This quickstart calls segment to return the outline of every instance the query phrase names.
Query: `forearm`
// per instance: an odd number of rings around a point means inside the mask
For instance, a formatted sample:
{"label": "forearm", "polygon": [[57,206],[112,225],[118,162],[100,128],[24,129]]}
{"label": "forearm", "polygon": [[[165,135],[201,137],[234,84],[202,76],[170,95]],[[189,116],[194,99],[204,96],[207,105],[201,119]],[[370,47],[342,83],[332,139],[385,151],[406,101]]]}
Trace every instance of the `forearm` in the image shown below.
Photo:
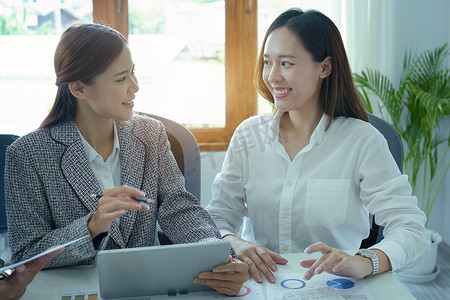
{"label": "forearm", "polygon": [[[30,224],[33,229],[28,232],[26,239],[20,238],[14,234],[14,228],[10,228],[12,238],[11,243],[12,261],[20,261],[29,258],[40,253],[53,246],[62,244],[81,237],[88,234],[86,223],[87,216],[76,220],[65,227],[49,231],[35,224]],[[83,264],[88,264],[90,260],[93,260],[97,252],[94,248],[91,239],[85,239],[70,246],[60,255],[54,259],[46,266],[47,268],[65,266],[69,266]]]}

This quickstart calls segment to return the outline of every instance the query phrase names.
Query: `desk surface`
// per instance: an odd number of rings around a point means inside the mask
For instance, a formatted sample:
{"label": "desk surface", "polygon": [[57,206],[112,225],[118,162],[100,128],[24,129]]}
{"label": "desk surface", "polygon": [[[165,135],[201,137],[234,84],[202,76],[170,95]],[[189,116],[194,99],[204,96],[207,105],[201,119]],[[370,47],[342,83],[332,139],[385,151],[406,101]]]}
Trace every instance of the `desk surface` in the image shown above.
{"label": "desk surface", "polygon": [[[28,287],[25,294],[21,299],[27,300],[46,299],[53,299],[57,300],[66,299],[59,295],[57,291],[65,288],[74,290],[78,287],[86,286],[93,287],[98,293],[98,278],[96,266],[83,266],[81,267],[73,267],[44,270],[40,272]],[[392,273],[388,272],[383,274],[362,280],[361,283],[370,293],[373,299],[415,299],[401,283],[394,277]],[[289,274],[298,274],[297,278],[302,279],[303,275],[306,270],[300,266],[299,261],[312,257],[302,253],[296,254],[283,254],[290,262],[286,265],[279,265],[279,269],[275,274],[277,278],[277,283],[285,276]],[[261,287],[263,298],[272,300],[275,294],[268,290],[277,284],[270,284],[266,280],[263,284],[259,285],[250,279],[247,285],[251,284],[257,288]],[[202,296],[202,299],[207,299],[218,298],[219,294],[214,292],[214,296],[208,297]],[[317,275],[317,279],[323,275],[328,276],[322,273],[322,275]],[[251,297],[242,297],[243,299],[247,298],[251,299]],[[68,299],[80,299],[73,297]],[[88,300],[87,295],[86,298],[80,298]]]}

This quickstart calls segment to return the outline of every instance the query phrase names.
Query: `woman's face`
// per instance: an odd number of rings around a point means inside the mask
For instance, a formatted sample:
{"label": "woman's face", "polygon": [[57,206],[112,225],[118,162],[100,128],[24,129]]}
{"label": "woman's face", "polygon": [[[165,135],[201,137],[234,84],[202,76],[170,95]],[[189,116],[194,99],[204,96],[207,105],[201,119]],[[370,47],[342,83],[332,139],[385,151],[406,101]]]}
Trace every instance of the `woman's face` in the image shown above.
{"label": "woman's face", "polygon": [[129,120],[133,112],[135,94],[139,89],[137,80],[134,74],[134,65],[129,48],[125,45],[121,53],[111,64],[105,72],[95,77],[94,85],[86,85],[86,103],[92,112],[100,117],[108,118],[116,120]]}
{"label": "woman's face", "polygon": [[262,75],[266,85],[273,95],[275,107],[280,111],[303,110],[312,108],[316,109],[320,106],[319,101],[320,89],[323,79],[323,62],[317,62],[313,61],[311,54],[306,50],[300,40],[284,26],[275,30],[269,35],[264,48],[264,67]]}

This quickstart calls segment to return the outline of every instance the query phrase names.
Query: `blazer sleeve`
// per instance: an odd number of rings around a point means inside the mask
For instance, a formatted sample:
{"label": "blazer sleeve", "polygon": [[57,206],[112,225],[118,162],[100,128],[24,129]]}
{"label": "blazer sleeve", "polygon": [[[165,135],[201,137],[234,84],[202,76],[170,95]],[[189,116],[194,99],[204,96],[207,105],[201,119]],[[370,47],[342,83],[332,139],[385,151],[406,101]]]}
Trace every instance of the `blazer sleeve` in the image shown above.
{"label": "blazer sleeve", "polygon": [[[5,166],[5,190],[8,230],[13,262],[17,262],[31,257],[44,251],[53,246],[58,245],[89,234],[87,222],[93,214],[89,214],[75,220],[64,227],[58,228],[54,225],[53,214],[59,214],[64,212],[56,212],[52,210],[47,200],[46,194],[52,191],[47,191],[37,169],[30,150],[31,145],[23,143],[19,145],[14,144],[7,148]],[[96,254],[91,238],[87,238],[69,246],[59,255],[52,260],[46,267],[51,267],[86,264],[91,264]]]}
{"label": "blazer sleeve", "polygon": [[207,212],[201,206],[196,198],[191,194],[185,190],[185,185],[184,178],[180,170],[170,149],[170,145],[165,131],[162,123],[157,143],[158,145],[158,165],[156,169],[158,170],[158,222],[166,235],[175,243],[188,243],[221,238],[217,228]]}

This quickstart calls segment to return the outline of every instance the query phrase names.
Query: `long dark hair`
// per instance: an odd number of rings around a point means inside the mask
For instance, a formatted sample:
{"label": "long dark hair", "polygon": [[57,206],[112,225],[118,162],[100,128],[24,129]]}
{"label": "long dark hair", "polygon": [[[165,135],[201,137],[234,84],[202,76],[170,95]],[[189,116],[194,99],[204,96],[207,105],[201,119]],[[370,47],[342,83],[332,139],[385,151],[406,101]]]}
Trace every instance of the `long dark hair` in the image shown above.
{"label": "long dark hair", "polygon": [[56,84],[58,88],[54,103],[50,112],[39,127],[41,129],[51,127],[74,118],[77,107],[76,99],[71,93],[68,86],[70,82],[80,81],[88,85],[94,84],[96,76],[104,72],[114,59],[119,56],[127,42],[123,35],[107,26],[91,23],[89,24],[75,24],[68,27],[62,35],[55,52],[54,61],[54,65],[56,76]]}
{"label": "long dark hair", "polygon": [[263,97],[274,104],[273,96],[263,80],[262,76],[264,64],[263,59],[264,49],[268,36],[276,29],[284,26],[301,41],[305,48],[312,56],[314,61],[321,62],[327,57],[331,56],[332,71],[330,75],[324,79],[320,92],[320,103],[321,107],[326,114],[331,117],[327,125],[327,129],[332,121],[332,117],[343,116],[357,118],[368,122],[368,114],[356,90],[345,49],[339,31],[333,22],[326,16],[319,11],[311,10],[303,11],[298,8],[291,8],[276,18],[267,31],[265,35],[256,68],[255,76],[254,80],[256,88]]}

